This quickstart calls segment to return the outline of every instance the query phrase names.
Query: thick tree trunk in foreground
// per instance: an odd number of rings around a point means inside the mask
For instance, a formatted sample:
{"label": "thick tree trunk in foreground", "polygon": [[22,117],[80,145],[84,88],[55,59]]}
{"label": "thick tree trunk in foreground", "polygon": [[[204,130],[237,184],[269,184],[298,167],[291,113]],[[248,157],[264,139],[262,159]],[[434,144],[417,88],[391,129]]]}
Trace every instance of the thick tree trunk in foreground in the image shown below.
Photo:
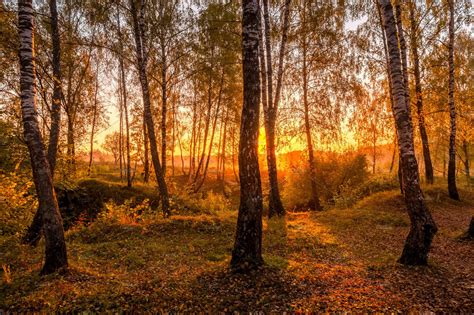
{"label": "thick tree trunk in foreground", "polygon": [[455,85],[454,70],[454,39],[455,35],[454,24],[454,0],[448,0],[450,16],[449,23],[449,39],[448,46],[449,54],[448,58],[449,68],[448,102],[449,103],[450,123],[451,128],[449,142],[449,151],[448,174],[448,190],[450,198],[456,200],[460,199],[456,184],[456,110],[454,100],[454,89]]}
{"label": "thick tree trunk in foreground", "polygon": [[433,220],[429,211],[426,206],[420,186],[417,161],[415,155],[413,139],[413,129],[406,100],[407,92],[402,69],[396,24],[393,13],[393,9],[390,0],[379,0],[383,14],[383,20],[389,54],[390,70],[390,74],[394,99],[394,106],[393,111],[398,137],[399,150],[401,159],[403,172],[402,171],[405,191],[404,197],[411,223],[411,228],[408,236],[401,256],[398,262],[408,265],[423,265],[427,264],[428,256],[432,240],[437,230],[436,224]]}
{"label": "thick tree trunk in foreground", "polygon": [[[409,89],[408,64],[407,50],[403,27],[402,18],[402,12],[400,0],[395,0],[395,17],[397,30],[401,61],[401,68],[403,79],[403,83],[405,87],[405,101],[408,115],[408,119],[412,122],[411,115],[411,105]],[[403,173],[402,161],[399,159],[399,169],[398,171],[400,186],[402,196],[405,192],[405,185]]]}
{"label": "thick tree trunk in foreground", "polygon": [[162,204],[162,210],[165,217],[170,215],[168,189],[163,175],[158,153],[155,133],[152,115],[148,80],[146,71],[148,55],[144,46],[146,43],[144,33],[144,9],[145,4],[144,0],[140,0],[140,16],[138,16],[136,6],[135,0],[130,0],[130,4],[133,22],[134,36],[135,37],[137,61],[139,70],[139,76],[142,90],[145,119],[150,143],[151,155],[154,169],[159,188]]}
{"label": "thick tree trunk in foreground", "polygon": [[[51,172],[51,177],[54,178],[54,174],[56,163],[61,121],[61,105],[62,95],[60,57],[60,42],[58,22],[58,16],[56,0],[50,0],[50,15],[52,43],[52,55],[53,77],[53,92],[51,110],[51,122],[50,133],[47,156]],[[28,228],[26,233],[22,240],[26,244],[36,246],[41,237],[42,219],[41,212],[38,208],[37,210],[31,224]]]}
{"label": "thick tree trunk in foreground", "polygon": [[32,0],[20,0],[18,3],[19,35],[20,43],[20,82],[21,106],[23,121],[25,140],[29,150],[34,181],[39,203],[39,208],[43,222],[43,229],[45,237],[45,261],[41,273],[46,274],[67,268],[68,264],[64,232],[52,180],[51,172],[44,148],[39,127],[35,105],[35,95],[36,91],[35,82],[35,76],[33,28],[34,21],[32,4]]}
{"label": "thick tree trunk in foreground", "polygon": [[232,251],[231,268],[235,271],[246,271],[257,267],[263,264],[262,252],[262,212],[263,208],[261,183],[258,160],[259,107],[260,99],[259,59],[258,52],[259,42],[258,38],[259,18],[259,9],[258,0],[243,0],[242,5],[243,9],[242,28],[243,62],[243,105],[240,132],[239,158],[240,192],[240,202],[236,234],[233,252]]}
{"label": "thick tree trunk in foreground", "polygon": [[413,0],[410,0],[409,6],[410,10],[411,37],[411,46],[413,61],[415,83],[416,103],[418,119],[418,125],[422,144],[425,169],[425,176],[428,184],[433,184],[434,180],[432,163],[427,132],[426,130],[423,109],[423,100],[421,83],[420,64],[418,52],[417,29],[418,29],[415,17],[415,4]]}
{"label": "thick tree trunk in foreground", "polygon": [[290,0],[285,0],[284,17],[281,44],[279,55],[279,67],[277,75],[277,83],[275,99],[273,99],[272,57],[271,52],[269,11],[268,6],[268,0],[263,0],[264,14],[264,34],[266,53],[266,70],[265,67],[265,57],[263,53],[263,41],[261,41],[260,54],[262,74],[267,76],[266,80],[263,84],[267,84],[269,90],[261,88],[267,93],[262,94],[262,101],[264,112],[264,118],[266,145],[266,150],[270,190],[269,193],[269,209],[268,216],[271,217],[275,215],[282,216],[286,213],[281,201],[278,183],[278,178],[275,142],[275,131],[278,108],[282,82],[283,70],[283,63],[287,38],[287,34],[289,26],[289,12]]}
{"label": "thick tree trunk in foreground", "polygon": [[[388,49],[386,36],[384,28],[381,8],[378,0],[374,0],[377,10],[379,21],[381,27],[381,31],[384,48],[384,53],[386,64],[386,69],[388,81],[389,89],[390,102],[392,111],[394,111],[394,99],[393,92],[392,83],[390,75],[390,65]],[[398,168],[397,172],[399,183],[400,191],[402,195],[404,194],[403,183],[403,179],[401,165],[401,160],[399,156],[398,163]],[[391,165],[390,172],[392,171],[394,165]],[[399,136],[396,134],[395,139]],[[398,142],[395,140],[395,144]],[[398,130],[395,131],[398,133]]]}

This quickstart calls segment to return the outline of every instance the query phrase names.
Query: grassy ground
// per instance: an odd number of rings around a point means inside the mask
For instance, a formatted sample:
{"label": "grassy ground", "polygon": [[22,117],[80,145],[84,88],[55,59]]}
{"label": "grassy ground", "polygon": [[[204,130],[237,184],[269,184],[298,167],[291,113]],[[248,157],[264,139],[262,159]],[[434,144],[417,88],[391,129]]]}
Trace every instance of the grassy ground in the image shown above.
{"label": "grassy ground", "polygon": [[439,228],[439,233],[435,236],[429,267],[403,267],[396,263],[409,227],[409,222],[400,195],[395,191],[379,193],[366,198],[350,209],[333,209],[318,213],[290,213],[286,219],[264,220],[264,258],[267,266],[249,275],[230,274],[228,268],[235,230],[236,212],[227,210],[204,215],[178,213],[166,220],[156,216],[149,216],[137,223],[132,220],[103,218],[86,227],[80,226],[69,230],[66,234],[71,269],[68,274],[43,277],[38,275],[43,255],[43,243],[34,249],[19,244],[15,236],[0,237],[0,264],[5,265],[0,286],[0,309],[22,311],[102,311],[106,310],[165,311],[354,311],[403,311],[472,312],[474,308],[474,243],[457,239],[467,228],[474,211],[474,193],[461,190],[462,202],[448,200],[444,188],[434,187],[424,192]]}

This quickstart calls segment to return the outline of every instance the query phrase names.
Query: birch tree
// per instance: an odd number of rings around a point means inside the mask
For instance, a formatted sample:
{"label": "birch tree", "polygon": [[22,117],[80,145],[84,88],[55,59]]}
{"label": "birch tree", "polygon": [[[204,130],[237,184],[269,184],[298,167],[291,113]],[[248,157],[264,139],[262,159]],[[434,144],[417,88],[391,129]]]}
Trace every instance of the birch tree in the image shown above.
{"label": "birch tree", "polygon": [[449,12],[449,30],[448,53],[449,79],[448,88],[448,102],[450,118],[449,156],[448,169],[448,191],[450,199],[458,200],[460,199],[456,184],[456,116],[457,116],[454,98],[455,79],[454,50],[455,31],[454,26],[454,0],[448,0]]}
{"label": "birch tree", "polygon": [[236,234],[231,263],[231,268],[236,271],[244,271],[255,268],[263,264],[262,251],[262,212],[263,208],[261,184],[258,157],[259,114],[260,96],[259,59],[259,9],[258,0],[242,0],[242,32],[243,76],[243,103],[240,132],[239,156],[240,200]]}
{"label": "birch tree", "polygon": [[426,180],[428,184],[433,184],[434,180],[433,169],[429,144],[428,135],[426,130],[423,106],[423,93],[421,80],[420,61],[418,50],[418,38],[421,34],[418,29],[418,25],[415,14],[416,6],[415,1],[410,0],[409,6],[410,24],[410,43],[413,62],[413,73],[415,81],[415,91],[416,105],[418,120],[418,126],[422,145],[423,159],[424,157],[425,174]]}
{"label": "birch tree", "polygon": [[36,107],[36,90],[35,73],[34,50],[34,20],[32,2],[31,0],[18,0],[18,11],[20,50],[20,86],[21,108],[24,131],[24,135],[29,151],[34,182],[39,203],[39,210],[41,214],[43,230],[45,238],[45,262],[40,273],[45,274],[67,269],[68,265],[67,254],[61,217],[53,185],[51,169],[46,154],[38,122]]}
{"label": "birch tree", "polygon": [[[51,123],[47,156],[51,172],[51,176],[53,179],[56,163],[58,146],[59,140],[61,120],[61,102],[63,95],[62,96],[61,79],[61,56],[58,20],[58,14],[56,0],[50,0],[49,4],[50,12],[51,33],[52,43],[53,89],[53,93],[51,105]],[[38,208],[34,217],[23,238],[23,243],[32,245],[36,245],[40,239],[42,224],[41,212]]]}
{"label": "birch tree", "polygon": [[426,265],[428,261],[428,256],[432,241],[434,236],[437,231],[437,227],[425,203],[419,180],[418,165],[415,155],[413,136],[413,128],[406,99],[407,91],[401,57],[401,48],[399,45],[399,35],[397,29],[397,24],[394,17],[393,8],[390,0],[379,0],[382,11],[384,30],[386,35],[390,67],[390,77],[394,102],[393,113],[397,131],[398,140],[404,186],[404,197],[411,223],[410,231],[406,240],[402,254],[399,260],[400,263],[408,265]]}
{"label": "birch tree", "polygon": [[[269,200],[269,217],[276,215],[281,216],[285,214],[285,210],[281,201],[278,183],[278,178],[275,147],[275,130],[282,84],[283,71],[283,67],[289,22],[290,4],[292,0],[286,0],[284,6],[282,34],[280,45],[277,81],[275,95],[273,95],[272,57],[270,37],[269,5],[267,0],[263,0],[263,4],[264,36],[259,36],[264,38],[265,46],[264,51],[263,41],[261,38],[260,53],[260,63],[262,79],[262,102],[264,113],[264,118],[268,172],[270,185]],[[266,84],[268,88],[263,87]]]}
{"label": "birch tree", "polygon": [[140,0],[139,14],[137,11],[137,4],[135,0],[130,0],[130,9],[132,16],[133,29],[134,33],[136,54],[140,83],[141,84],[145,119],[147,130],[153,166],[158,184],[162,203],[162,210],[165,217],[170,215],[168,189],[163,175],[158,153],[156,138],[152,114],[148,79],[147,72],[147,66],[148,54],[146,46],[145,21],[144,17],[145,11],[145,0]]}

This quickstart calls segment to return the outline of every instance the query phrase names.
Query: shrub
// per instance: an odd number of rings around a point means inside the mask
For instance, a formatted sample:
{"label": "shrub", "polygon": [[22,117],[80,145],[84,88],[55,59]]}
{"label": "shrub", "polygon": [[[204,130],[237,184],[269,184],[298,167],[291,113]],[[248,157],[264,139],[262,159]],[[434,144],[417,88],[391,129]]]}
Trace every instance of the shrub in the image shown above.
{"label": "shrub", "polygon": [[187,192],[183,190],[173,197],[171,204],[172,204],[173,209],[180,211],[189,211],[194,213],[207,214],[215,214],[223,211],[229,209],[230,205],[229,201],[226,197],[221,194],[215,193],[211,191],[204,194],[200,193],[195,193]]}
{"label": "shrub", "polygon": [[349,185],[342,187],[339,193],[335,198],[335,202],[336,206],[341,207],[348,207],[354,205],[358,201],[362,199],[375,193],[380,192],[398,189],[399,187],[398,179],[393,176],[377,176],[369,179],[360,184],[359,186],[355,187]]}
{"label": "shrub", "polygon": [[38,205],[34,189],[34,184],[27,175],[10,173],[8,174],[0,173],[0,235],[18,235],[28,227],[33,217]]}
{"label": "shrub", "polygon": [[131,224],[150,219],[156,215],[156,212],[151,211],[150,203],[148,199],[143,200],[142,202],[138,203],[132,198],[127,200],[122,204],[117,204],[113,201],[105,202],[105,210],[98,217],[99,221],[108,220],[116,222],[123,224]]}
{"label": "shrub", "polygon": [[[350,153],[339,154],[335,153],[326,153],[323,155],[319,155],[316,161],[316,179],[318,187],[318,192],[322,202],[329,204],[335,204],[341,202],[348,191],[351,191],[361,185],[368,179],[369,175],[367,171],[367,161],[365,155]],[[300,160],[295,162],[291,165],[285,181],[282,196],[285,203],[289,209],[300,209],[305,207],[309,203],[311,191],[311,184],[306,159],[304,157]]]}

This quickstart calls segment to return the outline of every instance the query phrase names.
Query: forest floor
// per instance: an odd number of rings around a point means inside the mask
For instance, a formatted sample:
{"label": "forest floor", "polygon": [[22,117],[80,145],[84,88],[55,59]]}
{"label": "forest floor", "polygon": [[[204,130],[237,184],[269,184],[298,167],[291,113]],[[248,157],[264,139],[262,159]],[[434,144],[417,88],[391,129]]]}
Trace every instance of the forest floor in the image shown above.
{"label": "forest floor", "polygon": [[265,267],[249,275],[229,273],[228,268],[235,231],[236,211],[227,210],[205,215],[175,214],[169,219],[155,218],[136,223],[100,219],[88,226],[77,226],[66,232],[70,266],[69,273],[39,277],[43,256],[43,242],[35,248],[19,244],[16,237],[0,237],[0,264],[4,264],[0,290],[0,310],[35,311],[169,311],[215,312],[248,311],[329,311],[378,312],[399,311],[474,312],[474,243],[459,238],[467,229],[470,219],[474,214],[474,192],[461,190],[462,202],[448,200],[445,188],[433,187],[424,192],[439,229],[433,243],[429,267],[405,267],[396,263],[409,229],[409,223],[400,194],[395,191],[377,193],[361,201],[351,209],[332,209],[317,213],[289,213],[285,219],[264,220],[264,239],[263,244]]}

